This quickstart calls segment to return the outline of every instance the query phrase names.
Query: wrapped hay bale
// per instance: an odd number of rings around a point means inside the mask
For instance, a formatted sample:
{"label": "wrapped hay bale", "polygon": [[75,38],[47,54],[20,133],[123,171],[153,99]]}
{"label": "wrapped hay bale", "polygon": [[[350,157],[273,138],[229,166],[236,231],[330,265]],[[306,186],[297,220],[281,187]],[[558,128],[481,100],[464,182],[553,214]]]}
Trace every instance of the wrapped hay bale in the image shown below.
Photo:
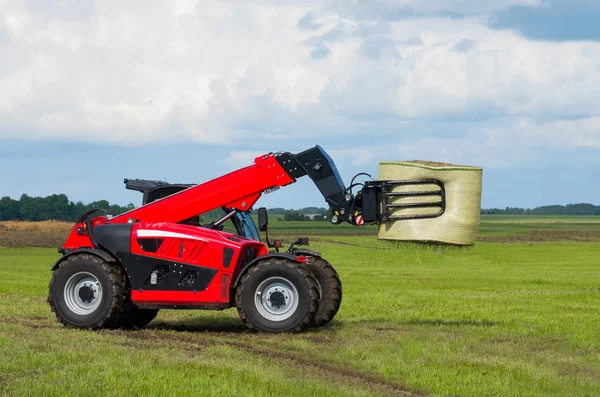
{"label": "wrapped hay bale", "polygon": [[[482,169],[478,167],[464,166],[458,166],[449,164],[420,161],[404,161],[402,162],[380,162],[379,169],[379,180],[393,180],[397,181],[410,180],[437,179],[444,184],[446,205],[445,211],[440,217],[423,219],[409,219],[381,222],[378,235],[379,239],[411,242],[442,243],[462,246],[475,245],[476,235],[479,226],[482,188]],[[440,196],[403,196],[391,198],[390,204],[402,204],[430,202],[440,202]],[[429,207],[427,208],[400,208],[391,210],[391,216],[400,216],[424,214],[435,214],[440,211],[440,207]],[[402,185],[394,187],[393,192],[435,191],[441,188],[435,184],[425,185]]]}

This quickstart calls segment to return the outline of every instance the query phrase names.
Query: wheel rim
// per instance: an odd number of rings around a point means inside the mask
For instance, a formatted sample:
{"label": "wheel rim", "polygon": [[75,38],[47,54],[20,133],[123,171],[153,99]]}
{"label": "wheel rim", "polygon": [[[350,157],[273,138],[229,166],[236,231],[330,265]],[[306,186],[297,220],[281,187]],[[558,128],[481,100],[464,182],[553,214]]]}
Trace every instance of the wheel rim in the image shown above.
{"label": "wheel rim", "polygon": [[272,277],[263,281],[256,290],[255,295],[255,304],[257,309],[261,316],[271,321],[283,321],[291,317],[295,312],[298,306],[298,293],[296,287],[288,280],[282,277]]}
{"label": "wheel rim", "polygon": [[102,287],[97,277],[88,272],[80,272],[71,276],[65,285],[64,292],[64,297],[65,303],[69,310],[78,315],[87,315],[93,313],[99,306],[102,301]]}

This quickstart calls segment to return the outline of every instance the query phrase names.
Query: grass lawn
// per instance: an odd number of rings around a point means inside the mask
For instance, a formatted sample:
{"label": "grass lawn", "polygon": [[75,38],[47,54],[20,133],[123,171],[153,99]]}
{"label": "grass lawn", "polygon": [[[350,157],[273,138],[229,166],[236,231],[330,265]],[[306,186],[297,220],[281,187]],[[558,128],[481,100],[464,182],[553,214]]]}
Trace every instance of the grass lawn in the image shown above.
{"label": "grass lawn", "polygon": [[[65,329],[54,319],[45,301],[51,266],[58,256],[55,250],[36,248],[0,248],[0,396],[48,395],[135,395],[310,396],[314,395],[549,396],[600,396],[600,267],[600,244],[595,241],[517,241],[482,242],[470,250],[427,250],[399,248],[376,240],[376,236],[320,235],[303,227],[293,234],[312,234],[311,248],[321,251],[336,267],[344,285],[344,298],[340,312],[329,327],[298,334],[266,335],[246,332],[233,309],[221,312],[185,311],[163,311],[146,329],[135,331],[82,331]],[[566,226],[554,222],[529,222],[525,231],[519,228],[516,221],[483,218],[482,228],[497,222],[500,232],[491,228],[481,234],[491,236],[525,233],[538,229],[537,223],[547,223],[560,231]],[[600,226],[568,223],[567,231],[586,225],[585,233],[599,230]],[[274,221],[273,236],[283,229]]]}
{"label": "grass lawn", "polygon": [[[482,215],[479,231],[479,236],[483,237],[498,236],[512,236],[539,230],[546,231],[600,232],[600,216],[516,216],[494,215]],[[369,225],[358,228],[348,224],[332,225],[328,222],[311,221],[295,222],[279,221],[280,216],[275,215],[270,218],[270,228],[274,235],[278,233],[295,235],[304,233],[310,235],[320,234],[337,235],[358,235],[369,236],[377,234],[378,227],[374,225]]]}

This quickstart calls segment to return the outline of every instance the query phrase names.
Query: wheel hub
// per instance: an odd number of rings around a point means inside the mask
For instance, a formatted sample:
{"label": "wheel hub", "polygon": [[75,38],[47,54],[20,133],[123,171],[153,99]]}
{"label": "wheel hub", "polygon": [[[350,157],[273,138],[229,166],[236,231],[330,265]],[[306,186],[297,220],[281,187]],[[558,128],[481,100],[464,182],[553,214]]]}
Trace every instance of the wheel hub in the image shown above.
{"label": "wheel hub", "polygon": [[282,307],[280,306],[285,306],[286,296],[282,293],[284,292],[274,291],[270,296],[268,300],[271,304],[273,306]]}
{"label": "wheel hub", "polygon": [[298,293],[296,287],[288,280],[282,277],[271,277],[260,284],[256,290],[255,299],[255,304],[258,311],[265,318],[272,321],[283,321],[291,317],[295,312],[298,306]]}
{"label": "wheel hub", "polygon": [[83,302],[91,302],[94,298],[94,290],[90,287],[86,285],[85,285],[79,289],[79,293],[78,294],[80,298]]}
{"label": "wheel hub", "polygon": [[92,313],[99,307],[102,300],[102,288],[100,282],[96,276],[88,272],[79,272],[70,277],[66,283],[64,289],[64,298],[67,308],[77,315],[87,315]]}

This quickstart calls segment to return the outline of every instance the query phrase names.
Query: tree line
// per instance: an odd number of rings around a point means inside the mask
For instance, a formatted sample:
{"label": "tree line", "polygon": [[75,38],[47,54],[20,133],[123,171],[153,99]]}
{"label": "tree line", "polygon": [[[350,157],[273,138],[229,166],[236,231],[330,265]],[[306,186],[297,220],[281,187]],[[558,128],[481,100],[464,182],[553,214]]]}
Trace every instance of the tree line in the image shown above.
{"label": "tree line", "polygon": [[[65,194],[55,194],[45,197],[32,197],[24,194],[17,200],[7,197],[0,198],[0,221],[14,220],[31,221],[57,220],[74,222],[84,213],[93,209],[103,209],[114,215],[120,214],[135,208],[133,204],[122,206],[115,204],[110,204],[106,199],[86,204],[80,201],[74,202],[69,200]],[[481,214],[516,215],[600,215],[600,207],[592,204],[583,203],[578,204],[542,206],[529,209],[510,207],[503,209],[482,209]],[[270,209],[269,213],[273,215],[283,215],[283,221],[327,221],[329,216],[329,210],[321,207],[307,207],[298,210],[279,208]],[[218,217],[219,209],[205,215],[206,218]]]}
{"label": "tree line", "polygon": [[[596,206],[588,203],[583,203],[579,204],[555,205],[543,206],[532,208],[507,207],[503,209],[491,208],[493,209],[482,209],[480,214],[515,215],[589,215],[600,215],[600,206]],[[330,215],[328,209],[322,208],[309,207],[298,210],[285,210],[281,208],[277,209],[279,214],[284,214],[283,220],[290,221],[304,221],[315,220],[317,221],[328,220]],[[317,216],[311,216],[314,214],[320,214]],[[272,209],[268,211],[274,213]]]}
{"label": "tree line", "polygon": [[[135,208],[134,204],[129,204],[125,206],[110,203],[106,200],[101,200],[86,204],[80,201],[70,201],[66,194],[55,194],[45,197],[32,197],[24,193],[18,200],[3,196],[0,200],[0,221],[16,220],[21,221],[36,221],[55,220],[75,222],[83,214],[93,209],[107,210],[111,215],[118,215]],[[288,210],[281,208],[275,208],[268,211],[273,215],[283,215],[284,220],[297,221],[314,220],[324,220],[328,212],[325,208],[307,207],[299,210]],[[202,218],[210,219],[220,219],[223,215],[222,210],[217,209],[204,214]]]}
{"label": "tree line", "polygon": [[82,215],[86,212],[93,209],[101,209],[109,211],[112,215],[117,215],[135,208],[133,204],[123,206],[112,204],[105,200],[101,200],[86,204],[80,201],[76,202],[70,201],[65,194],[56,194],[45,197],[31,197],[24,193],[19,200],[15,200],[9,197],[4,197],[0,199],[0,221],[14,220],[29,221],[40,221],[51,220],[70,221],[75,222]]}
{"label": "tree line", "polygon": [[584,203],[579,204],[555,205],[537,207],[530,209],[512,207],[508,207],[504,209],[485,209],[480,212],[483,214],[516,215],[600,215],[600,206],[596,206],[592,204]]}

